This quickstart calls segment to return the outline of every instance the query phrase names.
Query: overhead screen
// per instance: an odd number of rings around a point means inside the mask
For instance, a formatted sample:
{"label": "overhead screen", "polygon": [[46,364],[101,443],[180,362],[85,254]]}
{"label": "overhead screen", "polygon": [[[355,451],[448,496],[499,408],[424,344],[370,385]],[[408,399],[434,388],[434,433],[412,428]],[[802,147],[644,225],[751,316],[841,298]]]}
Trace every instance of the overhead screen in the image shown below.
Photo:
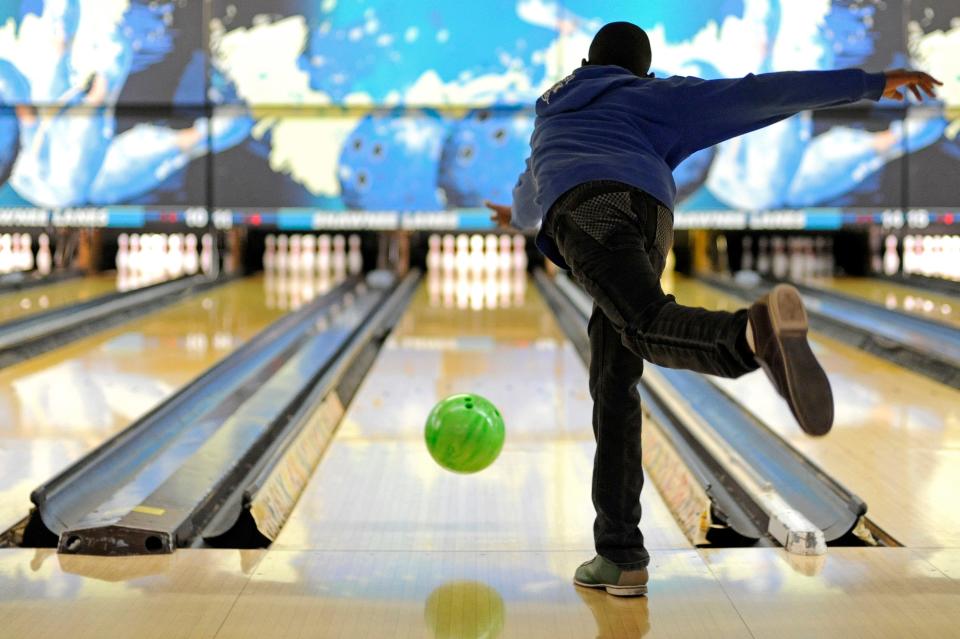
{"label": "overhead screen", "polygon": [[216,210],[227,223],[268,220],[282,226],[351,225],[379,229],[411,219],[451,228],[483,225],[482,199],[506,202],[528,151],[535,98],[579,65],[594,32],[607,21],[630,20],[649,30],[657,77],[677,74],[713,78],[792,69],[916,67],[943,79],[942,101],[918,106],[883,103],[804,114],[694,156],[676,171],[680,210],[712,212],[827,210],[864,212],[959,206],[960,194],[960,8],[954,0],[804,0],[691,0],[687,2],[498,0],[479,3],[337,0],[0,0],[0,205],[5,213],[17,208],[126,207],[144,211]]}

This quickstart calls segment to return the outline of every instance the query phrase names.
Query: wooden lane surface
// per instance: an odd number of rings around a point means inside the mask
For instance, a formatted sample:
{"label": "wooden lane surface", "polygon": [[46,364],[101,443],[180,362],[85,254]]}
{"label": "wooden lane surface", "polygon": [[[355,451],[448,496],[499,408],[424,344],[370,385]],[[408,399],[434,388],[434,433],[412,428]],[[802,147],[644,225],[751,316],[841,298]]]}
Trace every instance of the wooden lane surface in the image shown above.
{"label": "wooden lane surface", "polygon": [[113,433],[127,426],[163,399],[213,365],[284,312],[266,306],[263,278],[252,277],[218,287],[126,323],[0,370],[0,529],[4,529],[26,514],[29,506],[29,491]]}
{"label": "wooden lane surface", "polygon": [[19,291],[14,291],[0,295],[0,324],[70,304],[86,301],[99,296],[114,292],[116,288],[116,275],[112,273],[104,273],[63,281],[43,286],[39,286]]}
{"label": "wooden lane surface", "polygon": [[444,551],[296,551],[180,550],[172,556],[111,558],[57,555],[50,550],[0,549],[0,636],[44,639],[183,638],[262,639],[267,637],[330,638],[340,637],[578,638],[663,638],[850,639],[855,637],[933,639],[953,636],[960,621],[960,550],[931,553],[902,548],[832,548],[824,558],[797,558],[772,548],[712,550],[661,550],[653,553],[649,596],[624,600],[574,586],[569,577],[582,558],[580,551],[468,552]]}
{"label": "wooden lane surface", "polygon": [[868,301],[887,308],[946,324],[960,329],[960,298],[932,292],[877,278],[833,277],[814,281],[814,285],[839,293]]}
{"label": "wooden lane surface", "polygon": [[[274,546],[281,549],[538,551],[578,549],[586,560],[593,554],[590,489],[594,447],[585,368],[535,289],[528,286],[522,304],[481,310],[447,308],[429,297],[426,285],[417,292],[410,307],[358,391],[334,439]],[[473,475],[459,475],[443,470],[431,459],[423,442],[423,423],[433,404],[454,392],[474,392],[493,400],[504,416],[508,436],[501,456],[491,467]],[[644,490],[644,518],[641,525],[650,548],[690,548],[652,484]]]}
{"label": "wooden lane surface", "polygon": [[[814,333],[811,342],[832,383],[836,410],[835,426],[829,435],[818,440],[802,434],[783,400],[775,393],[761,370],[735,380],[717,380],[718,384],[740,399],[744,406],[813,461],[866,501],[870,518],[905,546],[920,548],[960,547],[960,508],[956,507],[956,488],[960,483],[960,392],[837,341]],[[711,308],[735,309],[744,305],[738,300],[698,282],[677,276],[671,288],[680,303]]]}

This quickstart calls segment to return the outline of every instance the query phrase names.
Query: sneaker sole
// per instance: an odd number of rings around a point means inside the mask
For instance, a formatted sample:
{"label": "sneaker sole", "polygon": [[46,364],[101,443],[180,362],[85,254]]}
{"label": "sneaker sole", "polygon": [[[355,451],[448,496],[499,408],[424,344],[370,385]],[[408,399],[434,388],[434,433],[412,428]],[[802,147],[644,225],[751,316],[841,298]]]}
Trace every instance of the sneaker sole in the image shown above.
{"label": "sneaker sole", "polygon": [[790,404],[801,428],[807,433],[814,436],[822,436],[828,433],[832,426],[834,411],[832,391],[826,374],[811,350],[807,338],[809,323],[799,292],[793,286],[782,284],[775,286],[769,296],[768,307],[770,319],[775,338],[781,351],[785,370]]}
{"label": "sneaker sole", "polygon": [[574,579],[575,585],[582,587],[594,589],[604,589],[610,595],[623,597],[632,596],[642,596],[647,594],[649,588],[645,585],[633,586],[621,586],[602,584],[588,584]]}

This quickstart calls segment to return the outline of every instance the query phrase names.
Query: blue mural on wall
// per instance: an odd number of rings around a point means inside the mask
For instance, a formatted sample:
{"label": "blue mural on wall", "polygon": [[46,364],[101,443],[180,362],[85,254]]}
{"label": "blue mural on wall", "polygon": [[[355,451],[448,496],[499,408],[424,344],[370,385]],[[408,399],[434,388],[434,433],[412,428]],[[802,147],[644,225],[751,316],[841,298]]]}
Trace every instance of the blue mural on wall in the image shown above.
{"label": "blue mural on wall", "polygon": [[[820,0],[800,3],[777,0],[691,0],[685,3],[567,0],[493,0],[483,3],[351,0],[0,0],[0,206],[72,207],[145,203],[267,209],[302,207],[338,211],[440,210],[479,206],[484,199],[506,201],[527,154],[535,98],[578,66],[595,31],[607,21],[628,19],[644,27],[651,36],[657,77],[678,74],[712,78],[794,69],[919,67],[944,76],[943,100],[907,110],[891,103],[799,116],[692,156],[675,171],[681,208],[755,210],[812,207],[954,206],[960,199],[960,184],[925,177],[960,170],[960,79],[950,53],[960,44],[959,7],[947,0]],[[923,183],[923,189],[905,187],[904,174]]]}

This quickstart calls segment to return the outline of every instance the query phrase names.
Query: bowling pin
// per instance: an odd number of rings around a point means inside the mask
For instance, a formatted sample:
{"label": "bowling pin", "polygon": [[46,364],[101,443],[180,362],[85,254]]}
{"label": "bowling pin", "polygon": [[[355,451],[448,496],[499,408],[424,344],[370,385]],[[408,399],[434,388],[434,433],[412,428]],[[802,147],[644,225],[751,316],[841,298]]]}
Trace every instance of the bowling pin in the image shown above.
{"label": "bowling pin", "polygon": [[210,277],[216,275],[215,268],[216,267],[214,255],[214,239],[211,234],[205,233],[201,239],[201,243],[202,247],[200,257],[200,264],[202,272]]}
{"label": "bowling pin", "polygon": [[301,267],[301,271],[304,276],[309,276],[309,279],[312,283],[316,269],[317,245],[317,236],[310,234],[304,236],[302,242]]}
{"label": "bowling pin", "polygon": [[289,243],[288,271],[293,274],[299,273],[302,268],[302,236],[297,234],[290,236]]}
{"label": "bowling pin", "polygon": [[268,234],[265,238],[265,247],[262,260],[264,272],[272,273],[276,267],[276,255],[277,249],[276,240],[276,236],[272,234]]}
{"label": "bowling pin", "polygon": [[455,269],[458,273],[465,273],[469,266],[469,240],[468,236],[464,234],[456,235],[455,248]]}
{"label": "bowling pin", "polygon": [[496,235],[492,234],[488,234],[485,238],[485,244],[484,267],[488,274],[496,272],[499,268],[498,239]]}
{"label": "bowling pin", "polygon": [[483,271],[485,266],[484,243],[484,239],[482,235],[475,234],[470,237],[470,271],[477,278]]}
{"label": "bowling pin", "polygon": [[184,255],[181,234],[170,234],[167,239],[167,264],[166,273],[169,278],[176,278],[181,276],[183,272],[183,261]]}
{"label": "bowling pin", "polygon": [[24,252],[24,270],[30,271],[34,269],[35,263],[35,259],[32,246],[32,236],[25,232],[21,237],[21,241]]}
{"label": "bowling pin", "polygon": [[914,258],[915,245],[914,236],[910,235],[904,236],[902,264],[903,274],[908,275],[914,272]]}
{"label": "bowling pin", "polygon": [[454,250],[455,246],[455,240],[454,236],[450,234],[443,235],[441,242],[441,267],[445,275],[452,275],[455,264]]}
{"label": "bowling pin", "polygon": [[361,239],[359,235],[355,234],[351,234],[348,239],[348,245],[347,264],[348,272],[352,275],[359,275],[363,270],[363,258],[361,250]]}
{"label": "bowling pin", "polygon": [[11,271],[23,271],[23,255],[21,247],[21,236],[18,232],[11,235],[12,250],[11,248]]}
{"label": "bowling pin", "polygon": [[431,234],[428,238],[428,249],[426,259],[427,269],[428,273],[433,271],[440,272],[442,264],[441,239],[439,235],[435,234]]}
{"label": "bowling pin", "polygon": [[344,236],[339,234],[334,236],[333,241],[333,251],[331,257],[331,262],[333,270],[333,275],[335,280],[342,280],[346,275],[346,269],[347,267],[345,250],[346,244]]}
{"label": "bowling pin", "polygon": [[197,251],[197,236],[191,233],[186,235],[184,242],[185,253],[184,258],[184,271],[189,275],[194,275],[198,272],[200,263],[199,259],[199,255]]}
{"label": "bowling pin", "polygon": [[786,278],[789,272],[789,259],[786,253],[785,246],[785,242],[783,237],[777,236],[772,239],[773,252],[772,261],[772,271],[775,278],[780,279]]}
{"label": "bowling pin", "polygon": [[729,274],[730,270],[729,265],[729,259],[727,245],[727,237],[723,234],[718,234],[715,240],[715,244],[717,255],[718,270],[723,274]]}
{"label": "bowling pin", "polygon": [[129,269],[129,236],[125,233],[120,233],[117,238],[118,248],[115,258],[115,267],[119,277],[121,273],[125,277]]}
{"label": "bowling pin", "polygon": [[922,237],[921,244],[921,267],[920,271],[923,276],[933,276],[934,272],[933,257],[933,237],[928,235]]}
{"label": "bowling pin", "polygon": [[499,271],[506,273],[510,273],[513,261],[511,236],[504,234],[499,237]]}
{"label": "bowling pin", "polygon": [[2,234],[0,237],[0,274],[10,273],[13,269],[14,263],[14,259],[12,247],[12,239],[10,234]]}
{"label": "bowling pin", "polygon": [[901,260],[897,252],[897,246],[898,242],[895,235],[890,234],[885,237],[884,243],[883,264],[882,266],[884,274],[891,276],[895,275],[899,272]]}
{"label": "bowling pin", "polygon": [[442,291],[442,274],[439,268],[430,268],[428,265],[427,274],[427,285],[429,306],[435,308],[440,306]]}
{"label": "bowling pin", "polygon": [[803,251],[804,256],[803,263],[804,279],[811,279],[817,277],[817,260],[815,252],[815,242],[814,238],[806,238],[804,242]]}
{"label": "bowling pin", "polygon": [[760,237],[758,243],[758,253],[756,265],[756,271],[762,275],[769,274],[771,267],[771,261],[768,249],[769,249],[769,239],[766,237]]}
{"label": "bowling pin", "polygon": [[285,235],[280,235],[277,240],[277,250],[275,262],[277,271],[281,276],[287,273],[289,266],[289,238]]}
{"label": "bowling pin", "polygon": [[522,235],[515,235],[512,240],[513,248],[513,259],[512,266],[514,270],[525,274],[528,263],[528,260],[526,252],[526,238]]}
{"label": "bowling pin", "polygon": [[53,261],[49,241],[47,234],[43,233],[39,236],[38,242],[39,246],[36,260],[38,272],[42,275],[46,275],[50,273],[52,269]]}
{"label": "bowling pin", "polygon": [[742,238],[741,243],[742,252],[741,253],[741,270],[746,271],[752,271],[754,266],[752,240],[751,236],[747,235]]}
{"label": "bowling pin", "polygon": [[786,241],[787,249],[788,271],[788,276],[790,280],[799,281],[802,277],[803,260],[801,252],[801,238],[793,237],[789,237]]}
{"label": "bowling pin", "polygon": [[320,278],[329,279],[331,267],[331,239],[329,235],[323,234],[318,239],[317,264],[317,268]]}

